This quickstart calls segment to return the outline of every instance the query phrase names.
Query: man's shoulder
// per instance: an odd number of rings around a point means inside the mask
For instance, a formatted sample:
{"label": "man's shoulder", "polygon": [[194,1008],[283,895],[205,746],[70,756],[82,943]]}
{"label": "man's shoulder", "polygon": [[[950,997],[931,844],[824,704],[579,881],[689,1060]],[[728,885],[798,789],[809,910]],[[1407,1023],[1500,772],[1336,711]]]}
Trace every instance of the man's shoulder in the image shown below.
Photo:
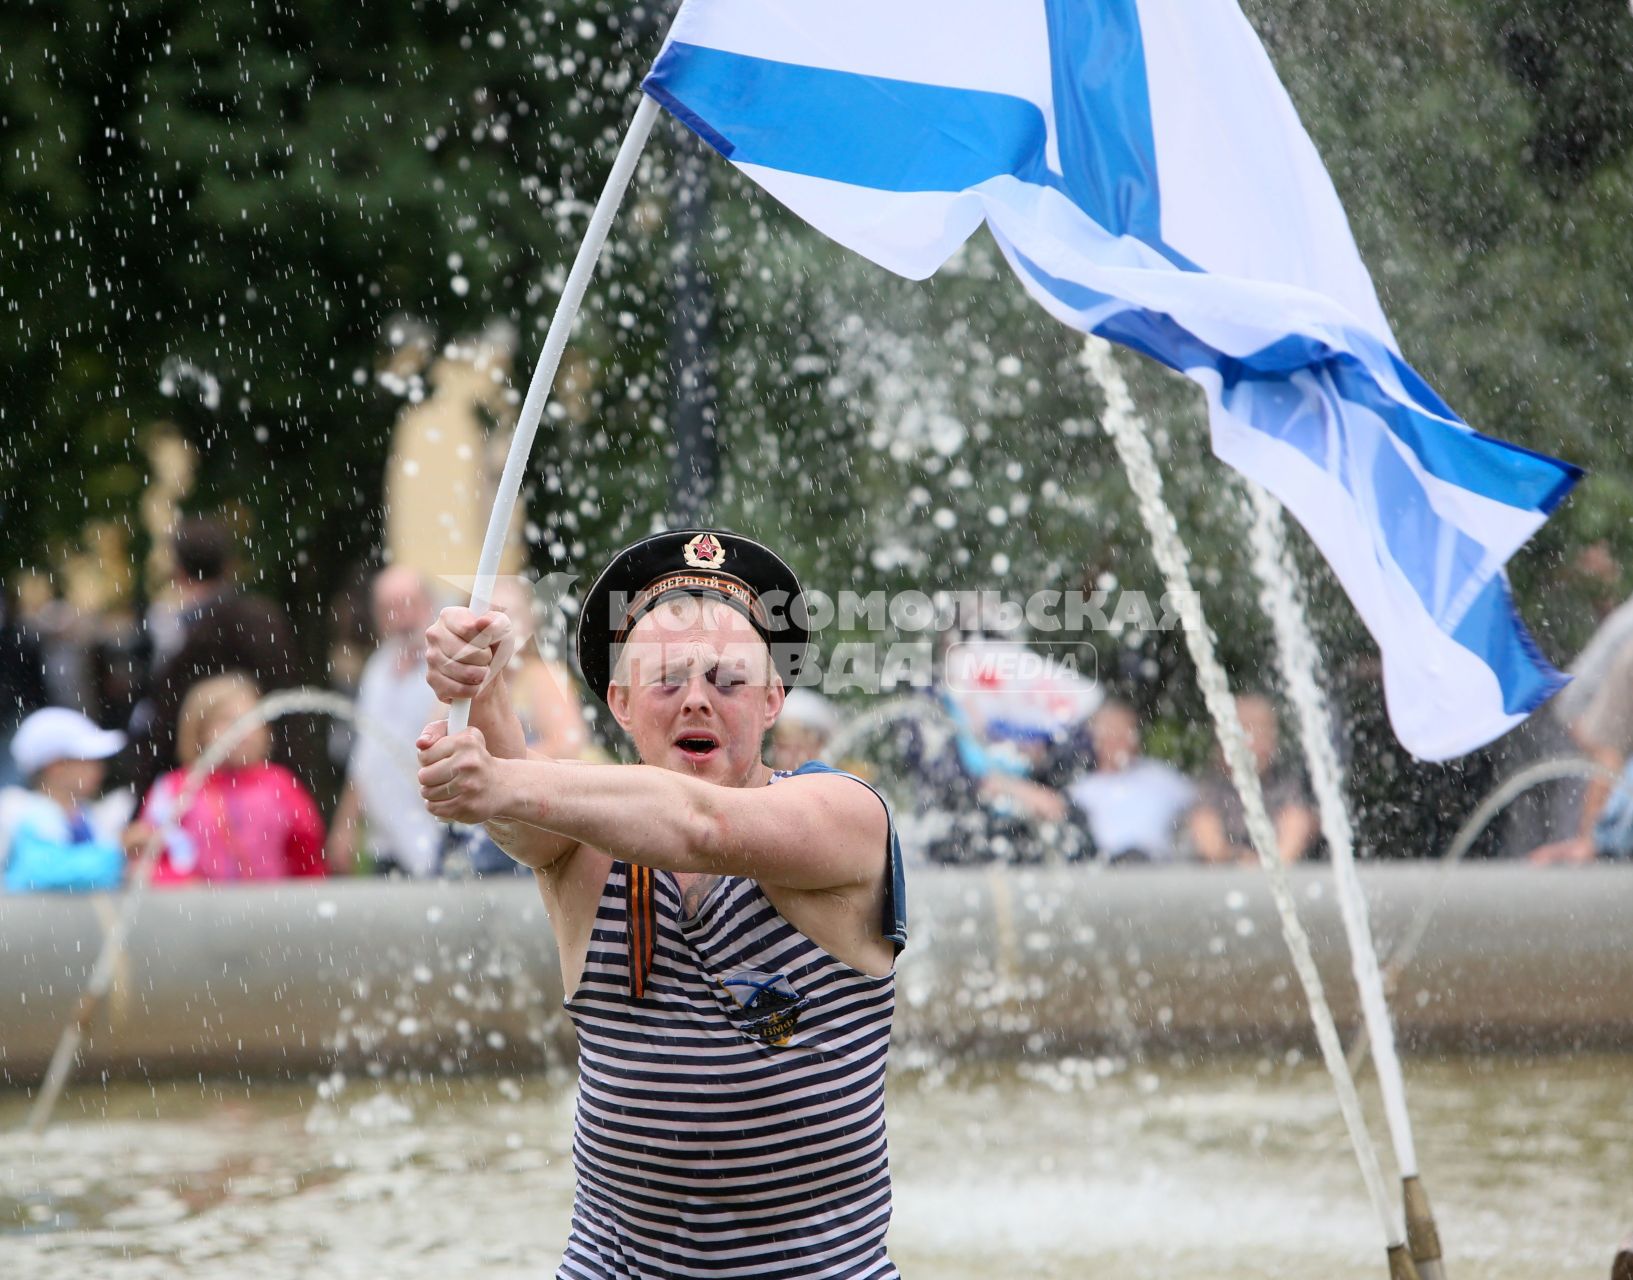
{"label": "man's shoulder", "polygon": [[1626,732],[1629,720],[1633,718],[1633,641],[1623,645],[1610,662],[1606,674],[1581,711],[1581,724],[1590,739],[1601,740]]}
{"label": "man's shoulder", "polygon": [[871,790],[875,789],[870,781],[860,775],[818,759],[813,759],[805,762],[791,770],[775,770],[772,775],[771,782],[799,779],[810,779],[825,778],[846,779],[864,786]]}
{"label": "man's shoulder", "polygon": [[1146,791],[1191,796],[1197,792],[1197,784],[1168,762],[1142,756],[1122,771],[1093,770],[1080,776],[1068,786],[1068,791],[1075,796],[1098,796],[1103,793],[1120,795],[1132,791]]}
{"label": "man's shoulder", "polygon": [[1241,803],[1232,777],[1219,766],[1210,766],[1194,784],[1195,799],[1199,807],[1228,807]]}
{"label": "man's shoulder", "polygon": [[358,678],[358,700],[360,701],[377,694],[388,674],[386,667],[389,659],[384,650],[376,649],[365,659]]}
{"label": "man's shoulder", "polygon": [[286,624],[288,616],[282,605],[271,597],[250,591],[233,591],[224,595],[219,602],[219,608],[226,617],[254,618],[279,624]]}
{"label": "man's shoulder", "polygon": [[818,760],[811,760],[792,770],[774,771],[767,784],[795,784],[803,788],[820,788],[837,795],[847,796],[869,793],[884,810],[888,822],[890,818],[889,804],[874,783],[859,775]]}
{"label": "man's shoulder", "polygon": [[[269,597],[239,590],[228,590],[202,604],[196,620],[188,631],[188,639],[198,642],[224,635],[240,640],[247,629],[253,639],[283,639],[282,633],[288,626],[288,617],[282,606]],[[279,633],[269,637],[268,632]]]}

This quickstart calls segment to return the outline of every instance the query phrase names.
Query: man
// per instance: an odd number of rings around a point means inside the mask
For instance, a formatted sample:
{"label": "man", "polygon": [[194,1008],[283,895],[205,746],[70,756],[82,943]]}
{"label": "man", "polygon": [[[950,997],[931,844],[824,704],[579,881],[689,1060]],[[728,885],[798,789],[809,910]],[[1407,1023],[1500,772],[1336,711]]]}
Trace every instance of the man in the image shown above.
{"label": "man", "polygon": [[770,748],[771,764],[778,770],[792,771],[808,761],[818,759],[839,728],[839,718],[833,704],[821,694],[807,688],[794,688],[786,691],[784,703],[773,730]]}
{"label": "man", "polygon": [[[137,794],[144,796],[158,776],[176,765],[175,733],[181,702],[192,685],[202,679],[237,670],[251,677],[263,694],[292,687],[298,682],[293,632],[283,608],[267,598],[238,589],[230,580],[235,541],[222,521],[194,517],[180,522],[172,539],[178,607],[169,626],[155,628],[153,675],[148,698],[137,706],[131,724],[135,756],[131,781]],[[281,728],[274,731],[283,755],[288,755],[289,735]]]}
{"label": "man", "polygon": [[[326,853],[333,868],[350,868],[357,852],[359,821],[366,825],[377,873],[427,877],[437,874],[445,828],[428,813],[402,760],[372,734],[359,731],[354,737],[346,785],[330,827]],[[391,566],[379,572],[371,586],[371,605],[378,646],[363,667],[356,704],[359,717],[406,744],[437,710],[437,700],[428,687],[423,635],[433,616],[433,606],[423,578],[408,566]]]}
{"label": "man", "polygon": [[[1279,724],[1273,704],[1263,695],[1247,694],[1236,698],[1236,708],[1265,796],[1266,807],[1274,825],[1278,855],[1283,863],[1296,863],[1308,856],[1319,832],[1318,821],[1300,776],[1279,761]],[[1244,807],[1227,770],[1221,764],[1200,785],[1198,802],[1189,817],[1189,836],[1196,855],[1204,862],[1218,864],[1258,862],[1248,831]]]}
{"label": "man", "polygon": [[1530,853],[1530,861],[1538,865],[1582,865],[1602,856],[1621,859],[1633,858],[1633,781],[1628,774],[1629,755],[1633,753],[1633,641],[1628,642],[1615,654],[1577,720],[1569,725],[1571,736],[1586,757],[1600,766],[1602,771],[1588,782],[1575,835],[1543,845]]}
{"label": "man", "polygon": [[1112,698],[1102,705],[1091,718],[1090,730],[1097,767],[1068,787],[1069,798],[1084,812],[1097,850],[1105,861],[1168,861],[1173,860],[1176,828],[1195,798],[1195,787],[1171,765],[1142,756],[1138,715],[1129,703]]}
{"label": "man", "polygon": [[15,772],[9,747],[12,736],[24,717],[47,702],[41,645],[38,636],[18,618],[14,602],[4,587],[0,587],[0,786],[12,785],[22,780]]}
{"label": "man", "polygon": [[884,1247],[891,1206],[882,1092],[894,997],[894,959],[905,939],[900,861],[886,808],[867,786],[818,764],[776,775],[760,754],[808,646],[798,580],[774,552],[738,535],[688,530],[655,535],[620,552],[589,591],[579,623],[579,657],[586,681],[633,741],[640,765],[602,765],[526,758],[499,664],[511,627],[502,617],[448,609],[429,633],[431,687],[444,700],[474,694],[471,730],[450,738],[439,721],[420,737],[422,794],[441,820],[485,822],[497,843],[534,871],[552,920],[580,1048],[580,1092],[573,1151],[579,1186],[561,1280],[723,1274],[799,1280],[897,1276]]}

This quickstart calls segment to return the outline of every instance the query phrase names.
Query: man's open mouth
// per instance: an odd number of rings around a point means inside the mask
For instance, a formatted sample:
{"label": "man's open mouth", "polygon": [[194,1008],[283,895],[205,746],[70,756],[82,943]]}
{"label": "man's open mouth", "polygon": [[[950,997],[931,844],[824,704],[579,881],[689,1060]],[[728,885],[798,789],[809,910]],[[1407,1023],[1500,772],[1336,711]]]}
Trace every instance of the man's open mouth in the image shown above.
{"label": "man's open mouth", "polygon": [[681,735],[675,740],[675,744],[689,759],[702,760],[707,758],[719,749],[719,741],[711,734],[699,733]]}

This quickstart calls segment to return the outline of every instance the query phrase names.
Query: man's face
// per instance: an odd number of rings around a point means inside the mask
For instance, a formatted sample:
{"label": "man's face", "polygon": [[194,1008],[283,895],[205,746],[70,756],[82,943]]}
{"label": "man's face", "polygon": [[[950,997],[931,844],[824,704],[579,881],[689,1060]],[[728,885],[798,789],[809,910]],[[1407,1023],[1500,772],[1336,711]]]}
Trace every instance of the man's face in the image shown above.
{"label": "man's face", "polygon": [[1114,771],[1126,768],[1139,754],[1140,740],[1137,720],[1130,709],[1114,704],[1102,709],[1092,720],[1091,734],[1094,745],[1096,762],[1100,769]]}
{"label": "man's face", "polygon": [[804,724],[779,722],[773,731],[771,750],[771,762],[774,768],[781,770],[792,770],[808,762],[820,758],[828,737],[820,730]]}
{"label": "man's face", "polygon": [[372,591],[372,612],[377,633],[382,641],[418,641],[432,617],[431,602],[417,574],[405,568],[393,567],[382,571],[375,580]]}
{"label": "man's face", "polygon": [[1262,774],[1268,771],[1275,759],[1280,744],[1276,712],[1268,700],[1257,695],[1244,695],[1237,700],[1238,714],[1258,770]]}
{"label": "man's face", "polygon": [[744,785],[761,763],[760,744],[781,708],[784,696],[780,680],[773,673],[768,648],[747,619],[733,609],[708,598],[685,597],[662,604],[639,620],[624,644],[609,692],[609,705],[617,721],[631,735],[642,763],[686,773],[724,785]]}

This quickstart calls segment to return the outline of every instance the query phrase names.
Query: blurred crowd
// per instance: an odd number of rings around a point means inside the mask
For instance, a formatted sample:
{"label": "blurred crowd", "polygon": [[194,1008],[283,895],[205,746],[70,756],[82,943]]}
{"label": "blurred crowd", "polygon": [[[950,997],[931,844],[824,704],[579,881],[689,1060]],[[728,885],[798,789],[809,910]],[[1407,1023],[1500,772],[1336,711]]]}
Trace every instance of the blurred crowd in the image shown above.
{"label": "blurred crowd", "polygon": [[[966,715],[955,696],[941,690],[929,702],[936,714],[903,718],[896,734],[915,802],[910,829],[926,862],[953,864],[1005,861],[1026,864],[1096,860],[1113,865],[1189,862],[1208,865],[1256,864],[1245,808],[1220,756],[1197,776],[1145,753],[1140,715],[1131,701],[1104,695],[1082,721],[1048,732],[1038,727],[1025,734]],[[1275,831],[1278,856],[1288,864],[1318,855],[1320,835],[1316,809],[1301,771],[1283,754],[1277,709],[1265,695],[1247,694],[1236,699],[1236,708]]]}
{"label": "blurred crowd", "polygon": [[[440,711],[425,681],[424,633],[439,604],[429,583],[404,566],[368,573],[337,607],[328,682],[353,708],[323,735],[255,714],[265,695],[295,688],[301,664],[290,620],[276,603],[236,582],[234,537],[221,521],[190,519],[173,533],[174,586],[135,624],[86,627],[54,601],[10,602],[0,617],[0,881],[7,892],[103,890],[121,886],[142,854],[158,887],[362,873],[406,877],[515,875],[521,870],[477,829],[448,827],[428,815],[418,796],[412,741]],[[1221,759],[1190,773],[1147,753],[1143,720],[1133,701],[1068,671],[1008,684],[979,635],[942,654],[937,687],[897,701],[863,761],[838,706],[812,689],[791,690],[767,748],[771,765],[790,770],[819,755],[890,784],[911,856],[932,864],[1065,862],[1233,864],[1256,861],[1242,804]],[[1607,614],[1543,721],[1598,771],[1528,854],[1537,863],[1572,864],[1633,854],[1633,601]],[[605,759],[575,677],[525,584],[504,582],[494,601],[529,638],[512,658],[507,681],[531,747],[554,758]],[[1271,698],[1254,692],[1237,698],[1237,713],[1268,804],[1279,857],[1288,864],[1323,855],[1317,810]]]}
{"label": "blurred crowd", "polygon": [[[1069,672],[1025,682],[1010,690],[977,659],[984,681],[956,671],[950,656],[941,664],[941,686],[897,719],[896,746],[920,855],[929,863],[1097,861],[1112,865],[1129,863],[1256,864],[1242,799],[1216,746],[1203,769],[1187,771],[1146,753],[1135,680],[1116,685],[1080,682]],[[1633,860],[1633,600],[1620,601],[1611,589],[1601,593],[1593,635],[1569,668],[1571,680],[1552,701],[1488,752],[1486,767],[1513,778],[1544,762],[1571,764],[1533,795],[1517,790],[1500,817],[1477,834],[1480,854],[1558,866]],[[1288,864],[1327,856],[1319,815],[1296,738],[1288,744],[1277,703],[1263,693],[1238,695],[1234,705],[1272,823],[1276,855]],[[1602,544],[1593,544],[1572,563],[1571,572],[1608,586],[1622,575]],[[1496,777],[1466,795],[1457,822],[1464,822],[1503,779]],[[1398,856],[1439,856],[1446,847],[1384,850]],[[957,647],[979,650],[990,642],[977,631]],[[1337,742],[1340,760],[1350,744]]]}
{"label": "blurred crowd", "polygon": [[[405,876],[515,874],[516,866],[476,830],[450,828],[430,817],[419,798],[412,742],[440,710],[425,681],[424,633],[439,606],[428,583],[409,568],[387,567],[369,575],[361,591],[367,603],[336,601],[337,640],[329,655],[329,682],[352,708],[325,736],[312,732],[309,714],[267,720],[263,697],[296,688],[301,664],[291,621],[274,601],[236,584],[234,536],[219,520],[181,521],[173,538],[174,584],[136,627],[73,615],[56,600],[29,611],[13,604],[0,619],[0,881],[8,893],[112,889],[126,880],[138,854],[151,859],[151,883],[162,887],[350,874]],[[513,657],[508,682],[532,745],[556,757],[598,758],[574,680],[566,668],[531,642]],[[494,602],[535,635],[534,600],[521,585],[507,582]]]}

